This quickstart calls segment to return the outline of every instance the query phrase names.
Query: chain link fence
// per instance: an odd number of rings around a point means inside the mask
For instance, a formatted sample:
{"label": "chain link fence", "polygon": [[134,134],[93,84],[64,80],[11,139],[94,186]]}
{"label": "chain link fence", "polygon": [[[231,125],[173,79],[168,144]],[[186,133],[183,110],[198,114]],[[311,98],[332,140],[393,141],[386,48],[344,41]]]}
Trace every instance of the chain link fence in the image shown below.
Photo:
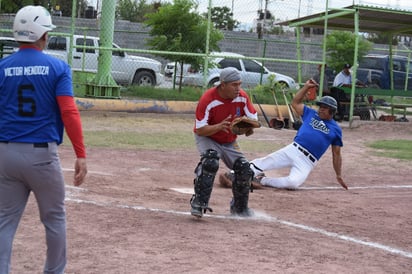
{"label": "chain link fence", "polygon": [[[136,13],[134,18],[145,20],[149,18],[144,12],[153,12],[160,7],[165,7],[169,3],[175,4],[182,1],[141,1],[89,0],[86,8],[71,11],[72,17],[62,16],[66,12],[51,6],[53,22],[57,27],[50,35],[52,43],[47,50],[56,53],[66,51],[65,59],[74,69],[87,72],[101,70],[101,66],[106,67],[106,72],[103,72],[97,85],[113,87],[117,85],[152,85],[171,88],[171,78],[163,75],[174,72],[175,56],[198,58],[201,71],[205,71],[214,65],[211,59],[204,59],[214,51],[224,52],[219,56],[236,62],[240,69],[247,70],[246,63],[240,60],[259,61],[270,71],[278,73],[298,81],[298,62],[300,62],[301,75],[304,80],[313,75],[322,59],[323,30],[302,30],[300,49],[297,48],[295,29],[279,25],[280,22],[321,12],[328,8],[340,8],[348,6],[348,1],[300,0],[198,0],[190,11],[170,9],[175,13],[163,29],[163,35],[155,42],[167,44],[170,49],[172,45],[186,45],[186,49],[178,46],[176,50],[158,50],[150,46],[152,28],[143,22],[132,22],[123,18],[124,10]],[[0,36],[12,38],[12,25],[14,14],[1,13]],[[387,7],[386,1],[372,0],[368,1],[350,1],[354,4]],[[200,82],[193,81],[186,84],[209,85],[212,80],[208,75],[198,72],[201,76]],[[191,13],[202,17],[205,21],[194,28],[189,24],[183,24],[193,19]],[[214,26],[218,27],[222,39],[218,40],[216,49],[212,45]],[[405,1],[393,1],[391,8],[412,9],[401,5]],[[266,74],[261,70],[253,72],[261,75],[257,78],[259,85]],[[85,74],[79,81],[90,81],[90,75]],[[192,68],[189,63],[182,67],[185,73]],[[123,5],[123,14],[118,6],[132,3],[131,7]],[[96,94],[106,97],[108,93],[100,91]],[[107,80],[108,74],[113,78],[114,82]],[[170,71],[166,70],[168,64],[172,64]],[[76,0],[73,0],[72,7],[76,7]],[[254,84],[249,84],[245,88],[252,88]],[[116,97],[118,93],[108,92]],[[96,43],[96,38],[100,38],[100,42]]]}

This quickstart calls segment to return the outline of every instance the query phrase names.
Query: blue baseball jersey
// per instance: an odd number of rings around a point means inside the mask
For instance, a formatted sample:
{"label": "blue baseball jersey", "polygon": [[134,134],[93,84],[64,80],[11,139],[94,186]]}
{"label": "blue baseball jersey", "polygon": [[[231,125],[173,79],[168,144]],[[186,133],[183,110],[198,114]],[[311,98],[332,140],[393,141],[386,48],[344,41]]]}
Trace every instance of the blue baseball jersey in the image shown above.
{"label": "blue baseball jersey", "polygon": [[342,137],[342,131],[341,129],[334,119],[328,120],[321,120],[316,110],[310,108],[305,105],[304,110],[302,117],[302,125],[299,129],[294,139],[294,141],[303,147],[307,150],[314,156],[318,159],[324,154],[330,145],[339,146],[343,146]]}
{"label": "blue baseball jersey", "polygon": [[39,50],[31,47],[22,47],[15,53],[1,60],[0,61],[0,141],[20,142],[25,143],[56,142],[58,145],[62,142],[64,128],[56,98],[56,96],[73,96],[71,70],[68,64],[51,56],[46,54]]}

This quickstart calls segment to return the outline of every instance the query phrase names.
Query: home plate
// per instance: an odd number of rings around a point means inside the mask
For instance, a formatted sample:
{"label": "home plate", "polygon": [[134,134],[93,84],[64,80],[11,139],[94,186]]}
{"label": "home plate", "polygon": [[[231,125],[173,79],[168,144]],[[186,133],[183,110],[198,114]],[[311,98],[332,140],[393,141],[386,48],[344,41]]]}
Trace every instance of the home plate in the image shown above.
{"label": "home plate", "polygon": [[189,194],[194,194],[194,189],[192,188],[169,188],[172,190],[180,193]]}

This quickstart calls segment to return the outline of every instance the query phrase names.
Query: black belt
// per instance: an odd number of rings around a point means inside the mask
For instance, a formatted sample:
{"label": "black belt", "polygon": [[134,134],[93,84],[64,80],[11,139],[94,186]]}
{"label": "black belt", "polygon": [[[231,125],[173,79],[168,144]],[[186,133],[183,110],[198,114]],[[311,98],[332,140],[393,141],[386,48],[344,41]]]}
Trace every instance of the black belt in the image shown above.
{"label": "black belt", "polygon": [[306,150],[301,147],[301,146],[294,142],[293,145],[298,148],[298,150],[302,152],[303,154],[309,158],[309,160],[313,162],[314,164],[316,161],[316,159]]}
{"label": "black belt", "polygon": [[[33,147],[38,148],[46,148],[48,147],[48,143],[32,143]],[[0,141],[0,143],[4,143],[8,144],[10,142],[8,141]]]}

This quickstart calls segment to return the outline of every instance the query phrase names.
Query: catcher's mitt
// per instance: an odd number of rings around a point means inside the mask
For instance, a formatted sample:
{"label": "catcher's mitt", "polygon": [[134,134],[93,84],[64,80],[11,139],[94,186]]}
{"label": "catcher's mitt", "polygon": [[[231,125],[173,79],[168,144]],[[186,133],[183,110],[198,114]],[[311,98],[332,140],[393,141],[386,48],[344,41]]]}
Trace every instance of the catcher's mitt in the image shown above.
{"label": "catcher's mitt", "polygon": [[234,119],[231,123],[230,128],[232,133],[237,135],[241,135],[245,134],[247,136],[251,136],[249,135],[253,134],[253,129],[261,127],[260,121],[249,118],[246,116],[241,116],[243,117],[238,117]]}

